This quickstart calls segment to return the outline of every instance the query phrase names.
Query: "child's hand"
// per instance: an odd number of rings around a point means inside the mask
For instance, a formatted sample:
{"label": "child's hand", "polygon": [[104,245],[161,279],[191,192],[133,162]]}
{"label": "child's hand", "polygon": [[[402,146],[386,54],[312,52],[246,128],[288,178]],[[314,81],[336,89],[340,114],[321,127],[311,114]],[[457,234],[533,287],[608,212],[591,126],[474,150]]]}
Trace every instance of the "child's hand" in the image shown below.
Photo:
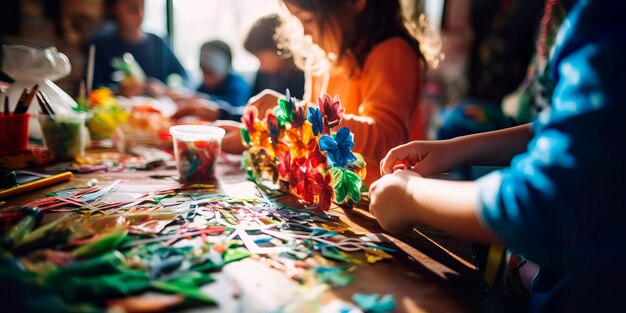
{"label": "child's hand", "polygon": [[178,101],[179,107],[177,112],[172,116],[172,119],[181,119],[188,116],[194,116],[202,120],[207,121],[216,121],[219,117],[219,106],[215,103],[205,99],[191,99],[193,100]]}
{"label": "child's hand", "polygon": [[245,148],[242,142],[241,133],[241,129],[244,127],[241,123],[233,121],[216,121],[213,125],[223,128],[226,132],[225,136],[222,142],[222,151],[231,154],[242,154]]}
{"label": "child's hand", "polygon": [[455,168],[460,165],[459,156],[461,151],[455,151],[454,145],[454,141],[448,140],[442,140],[440,141],[414,141],[391,149],[380,163],[381,175],[390,174],[397,170],[401,169],[410,170],[422,176],[429,176],[435,174],[447,172]]}
{"label": "child's hand", "polygon": [[125,97],[130,98],[138,96],[140,96],[144,93],[145,89],[145,85],[141,84],[133,83],[123,83],[119,85],[119,87],[118,94]]}
{"label": "child's hand", "polygon": [[279,93],[272,90],[266,89],[261,92],[250,99],[247,106],[253,106],[257,107],[259,114],[259,118],[264,118],[267,110],[271,110],[278,105],[278,99],[284,96]]}
{"label": "child's hand", "polygon": [[411,182],[422,177],[412,172],[403,170],[391,175],[385,175],[371,185],[369,190],[370,200],[369,210],[377,219],[380,225],[386,230],[396,233],[412,229],[417,219],[415,212],[419,209],[419,205],[413,196]]}

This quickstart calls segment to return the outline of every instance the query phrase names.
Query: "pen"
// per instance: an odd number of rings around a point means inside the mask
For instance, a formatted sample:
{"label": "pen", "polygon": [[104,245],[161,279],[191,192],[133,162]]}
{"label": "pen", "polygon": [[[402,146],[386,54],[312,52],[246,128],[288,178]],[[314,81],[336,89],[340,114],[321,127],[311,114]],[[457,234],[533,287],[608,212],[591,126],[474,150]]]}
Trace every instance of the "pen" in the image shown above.
{"label": "pen", "polygon": [[40,179],[17,186],[8,189],[0,190],[0,199],[20,194],[42,188],[46,187],[50,185],[58,183],[69,180],[73,178],[73,173],[69,172],[65,172]]}

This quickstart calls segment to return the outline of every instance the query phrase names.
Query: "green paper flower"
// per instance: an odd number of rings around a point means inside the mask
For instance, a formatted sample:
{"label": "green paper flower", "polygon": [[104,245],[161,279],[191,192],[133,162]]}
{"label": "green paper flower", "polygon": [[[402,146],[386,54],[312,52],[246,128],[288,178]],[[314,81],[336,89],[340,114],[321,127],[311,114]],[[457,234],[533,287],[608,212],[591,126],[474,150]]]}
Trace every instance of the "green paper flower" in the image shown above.
{"label": "green paper flower", "polygon": [[252,146],[250,135],[248,129],[244,128],[242,128],[241,131],[241,136],[243,141],[246,146]]}
{"label": "green paper flower", "polygon": [[293,114],[293,102],[290,100],[283,99],[279,99],[279,105],[276,109],[275,112],[280,126],[283,127],[288,123],[291,123],[293,117],[292,112]]}
{"label": "green paper flower", "polygon": [[335,193],[335,199],[339,202],[343,202],[348,195],[353,201],[359,202],[361,197],[360,190],[362,183],[361,178],[356,174],[354,172],[337,167],[333,167],[329,169],[332,176],[331,182]]}

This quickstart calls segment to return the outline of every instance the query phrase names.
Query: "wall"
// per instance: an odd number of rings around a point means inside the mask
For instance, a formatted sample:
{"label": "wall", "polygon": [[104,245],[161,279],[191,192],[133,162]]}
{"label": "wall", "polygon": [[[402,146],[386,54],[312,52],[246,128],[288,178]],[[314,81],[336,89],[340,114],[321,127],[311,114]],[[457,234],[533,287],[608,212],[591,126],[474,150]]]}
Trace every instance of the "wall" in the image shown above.
{"label": "wall", "polygon": [[80,80],[84,77],[83,70],[85,59],[83,46],[86,38],[100,24],[102,11],[101,0],[9,0],[12,2],[9,9],[0,15],[0,19],[5,21],[10,20],[18,25],[3,23],[0,33],[0,43],[7,44],[18,44],[36,47],[47,47],[54,46],[69,58],[72,66],[71,74],[55,83],[72,96],[76,96]]}

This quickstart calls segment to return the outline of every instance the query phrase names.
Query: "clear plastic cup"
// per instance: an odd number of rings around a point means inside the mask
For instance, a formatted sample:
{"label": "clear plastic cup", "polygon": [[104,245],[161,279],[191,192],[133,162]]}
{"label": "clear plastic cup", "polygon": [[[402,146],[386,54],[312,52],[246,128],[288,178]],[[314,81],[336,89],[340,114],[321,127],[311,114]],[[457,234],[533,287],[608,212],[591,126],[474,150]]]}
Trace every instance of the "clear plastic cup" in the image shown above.
{"label": "clear plastic cup", "polygon": [[39,120],[46,146],[55,156],[56,160],[74,160],[75,158],[84,154],[86,142],[86,132],[85,121],[88,116],[84,113],[75,113],[77,114],[59,115],[39,115]]}
{"label": "clear plastic cup", "polygon": [[24,114],[7,114],[9,115],[0,114],[0,155],[9,155],[29,150],[28,149],[29,123],[30,113],[26,113]]}
{"label": "clear plastic cup", "polygon": [[177,167],[180,176],[179,181],[183,183],[202,182],[209,181],[215,177],[215,168],[217,159],[220,153],[222,140],[225,134],[225,130],[221,128],[212,126],[192,125],[178,125],[171,127],[169,131],[172,136]]}

